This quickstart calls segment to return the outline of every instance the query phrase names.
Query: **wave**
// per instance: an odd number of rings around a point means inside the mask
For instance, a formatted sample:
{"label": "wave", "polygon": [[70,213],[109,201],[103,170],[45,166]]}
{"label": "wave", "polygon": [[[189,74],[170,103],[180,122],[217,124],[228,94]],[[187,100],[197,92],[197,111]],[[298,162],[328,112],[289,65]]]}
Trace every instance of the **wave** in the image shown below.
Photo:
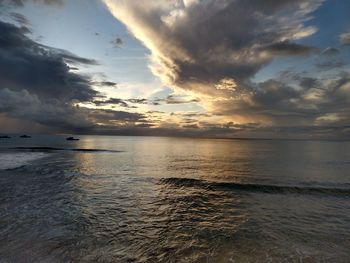
{"label": "wave", "polygon": [[93,149],[75,148],[64,148],[46,147],[13,147],[15,148],[10,148],[8,149],[15,150],[22,150],[47,152],[48,151],[65,151],[82,152],[122,152],[120,151],[113,150],[97,149]]}
{"label": "wave", "polygon": [[0,156],[0,170],[10,170],[22,167],[33,161],[40,159],[47,156],[47,154],[43,153],[35,153],[32,152],[28,153],[1,153]]}
{"label": "wave", "polygon": [[214,182],[202,180],[187,178],[163,178],[160,183],[173,185],[179,187],[197,187],[204,188],[210,190],[224,190],[228,191],[233,190],[262,193],[277,194],[308,194],[313,195],[317,194],[324,195],[333,195],[350,196],[350,189],[342,188],[311,187],[293,186],[272,185],[260,184],[222,182]]}

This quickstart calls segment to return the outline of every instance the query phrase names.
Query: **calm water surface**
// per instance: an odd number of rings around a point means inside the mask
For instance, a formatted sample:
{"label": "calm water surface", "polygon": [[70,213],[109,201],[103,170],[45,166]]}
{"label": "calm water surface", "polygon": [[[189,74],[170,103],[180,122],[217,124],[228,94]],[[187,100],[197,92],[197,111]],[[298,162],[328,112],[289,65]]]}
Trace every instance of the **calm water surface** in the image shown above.
{"label": "calm water surface", "polygon": [[[0,139],[0,262],[268,262],[350,262],[350,142],[342,142],[184,139],[172,138],[84,136],[80,141],[70,142],[59,136],[35,136],[30,139]],[[8,149],[15,147],[52,147],[36,149]],[[100,150],[96,151],[83,151],[78,149]]]}

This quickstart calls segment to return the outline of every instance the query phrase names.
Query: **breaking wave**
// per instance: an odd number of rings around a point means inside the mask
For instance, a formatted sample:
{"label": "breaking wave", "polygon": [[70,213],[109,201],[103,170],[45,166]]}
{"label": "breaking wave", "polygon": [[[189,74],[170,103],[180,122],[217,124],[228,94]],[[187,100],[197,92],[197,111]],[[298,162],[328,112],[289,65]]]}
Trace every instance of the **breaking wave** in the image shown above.
{"label": "breaking wave", "polygon": [[277,194],[308,194],[312,195],[316,194],[350,196],[350,189],[344,188],[313,187],[293,186],[272,185],[262,184],[237,183],[225,182],[214,182],[202,180],[187,178],[163,178],[160,183],[172,185],[179,187],[197,187],[204,188],[210,190],[224,190],[228,191],[233,190],[262,193]]}

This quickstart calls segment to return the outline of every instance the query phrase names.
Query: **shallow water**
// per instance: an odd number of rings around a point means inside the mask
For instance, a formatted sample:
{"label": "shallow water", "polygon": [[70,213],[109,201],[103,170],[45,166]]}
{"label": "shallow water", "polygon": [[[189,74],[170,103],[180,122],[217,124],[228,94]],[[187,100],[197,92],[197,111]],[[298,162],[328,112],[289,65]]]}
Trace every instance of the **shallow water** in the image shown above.
{"label": "shallow water", "polygon": [[0,140],[0,262],[349,262],[350,254],[350,142],[234,140],[187,139],[169,138],[84,136],[80,141],[68,142],[58,136],[35,136],[31,139]]}

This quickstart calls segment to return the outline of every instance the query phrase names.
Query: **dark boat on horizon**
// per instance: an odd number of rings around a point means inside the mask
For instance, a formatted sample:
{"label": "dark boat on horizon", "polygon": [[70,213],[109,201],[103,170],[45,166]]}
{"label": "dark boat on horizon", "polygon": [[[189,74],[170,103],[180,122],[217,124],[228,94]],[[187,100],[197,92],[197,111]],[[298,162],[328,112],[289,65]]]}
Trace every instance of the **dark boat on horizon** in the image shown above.
{"label": "dark boat on horizon", "polygon": [[31,138],[31,136],[27,135],[22,135],[18,137],[22,138]]}
{"label": "dark boat on horizon", "polygon": [[11,137],[6,135],[4,136],[0,136],[0,139],[10,139]]}
{"label": "dark boat on horizon", "polygon": [[68,141],[77,141],[80,139],[72,137],[69,137],[65,139]]}

